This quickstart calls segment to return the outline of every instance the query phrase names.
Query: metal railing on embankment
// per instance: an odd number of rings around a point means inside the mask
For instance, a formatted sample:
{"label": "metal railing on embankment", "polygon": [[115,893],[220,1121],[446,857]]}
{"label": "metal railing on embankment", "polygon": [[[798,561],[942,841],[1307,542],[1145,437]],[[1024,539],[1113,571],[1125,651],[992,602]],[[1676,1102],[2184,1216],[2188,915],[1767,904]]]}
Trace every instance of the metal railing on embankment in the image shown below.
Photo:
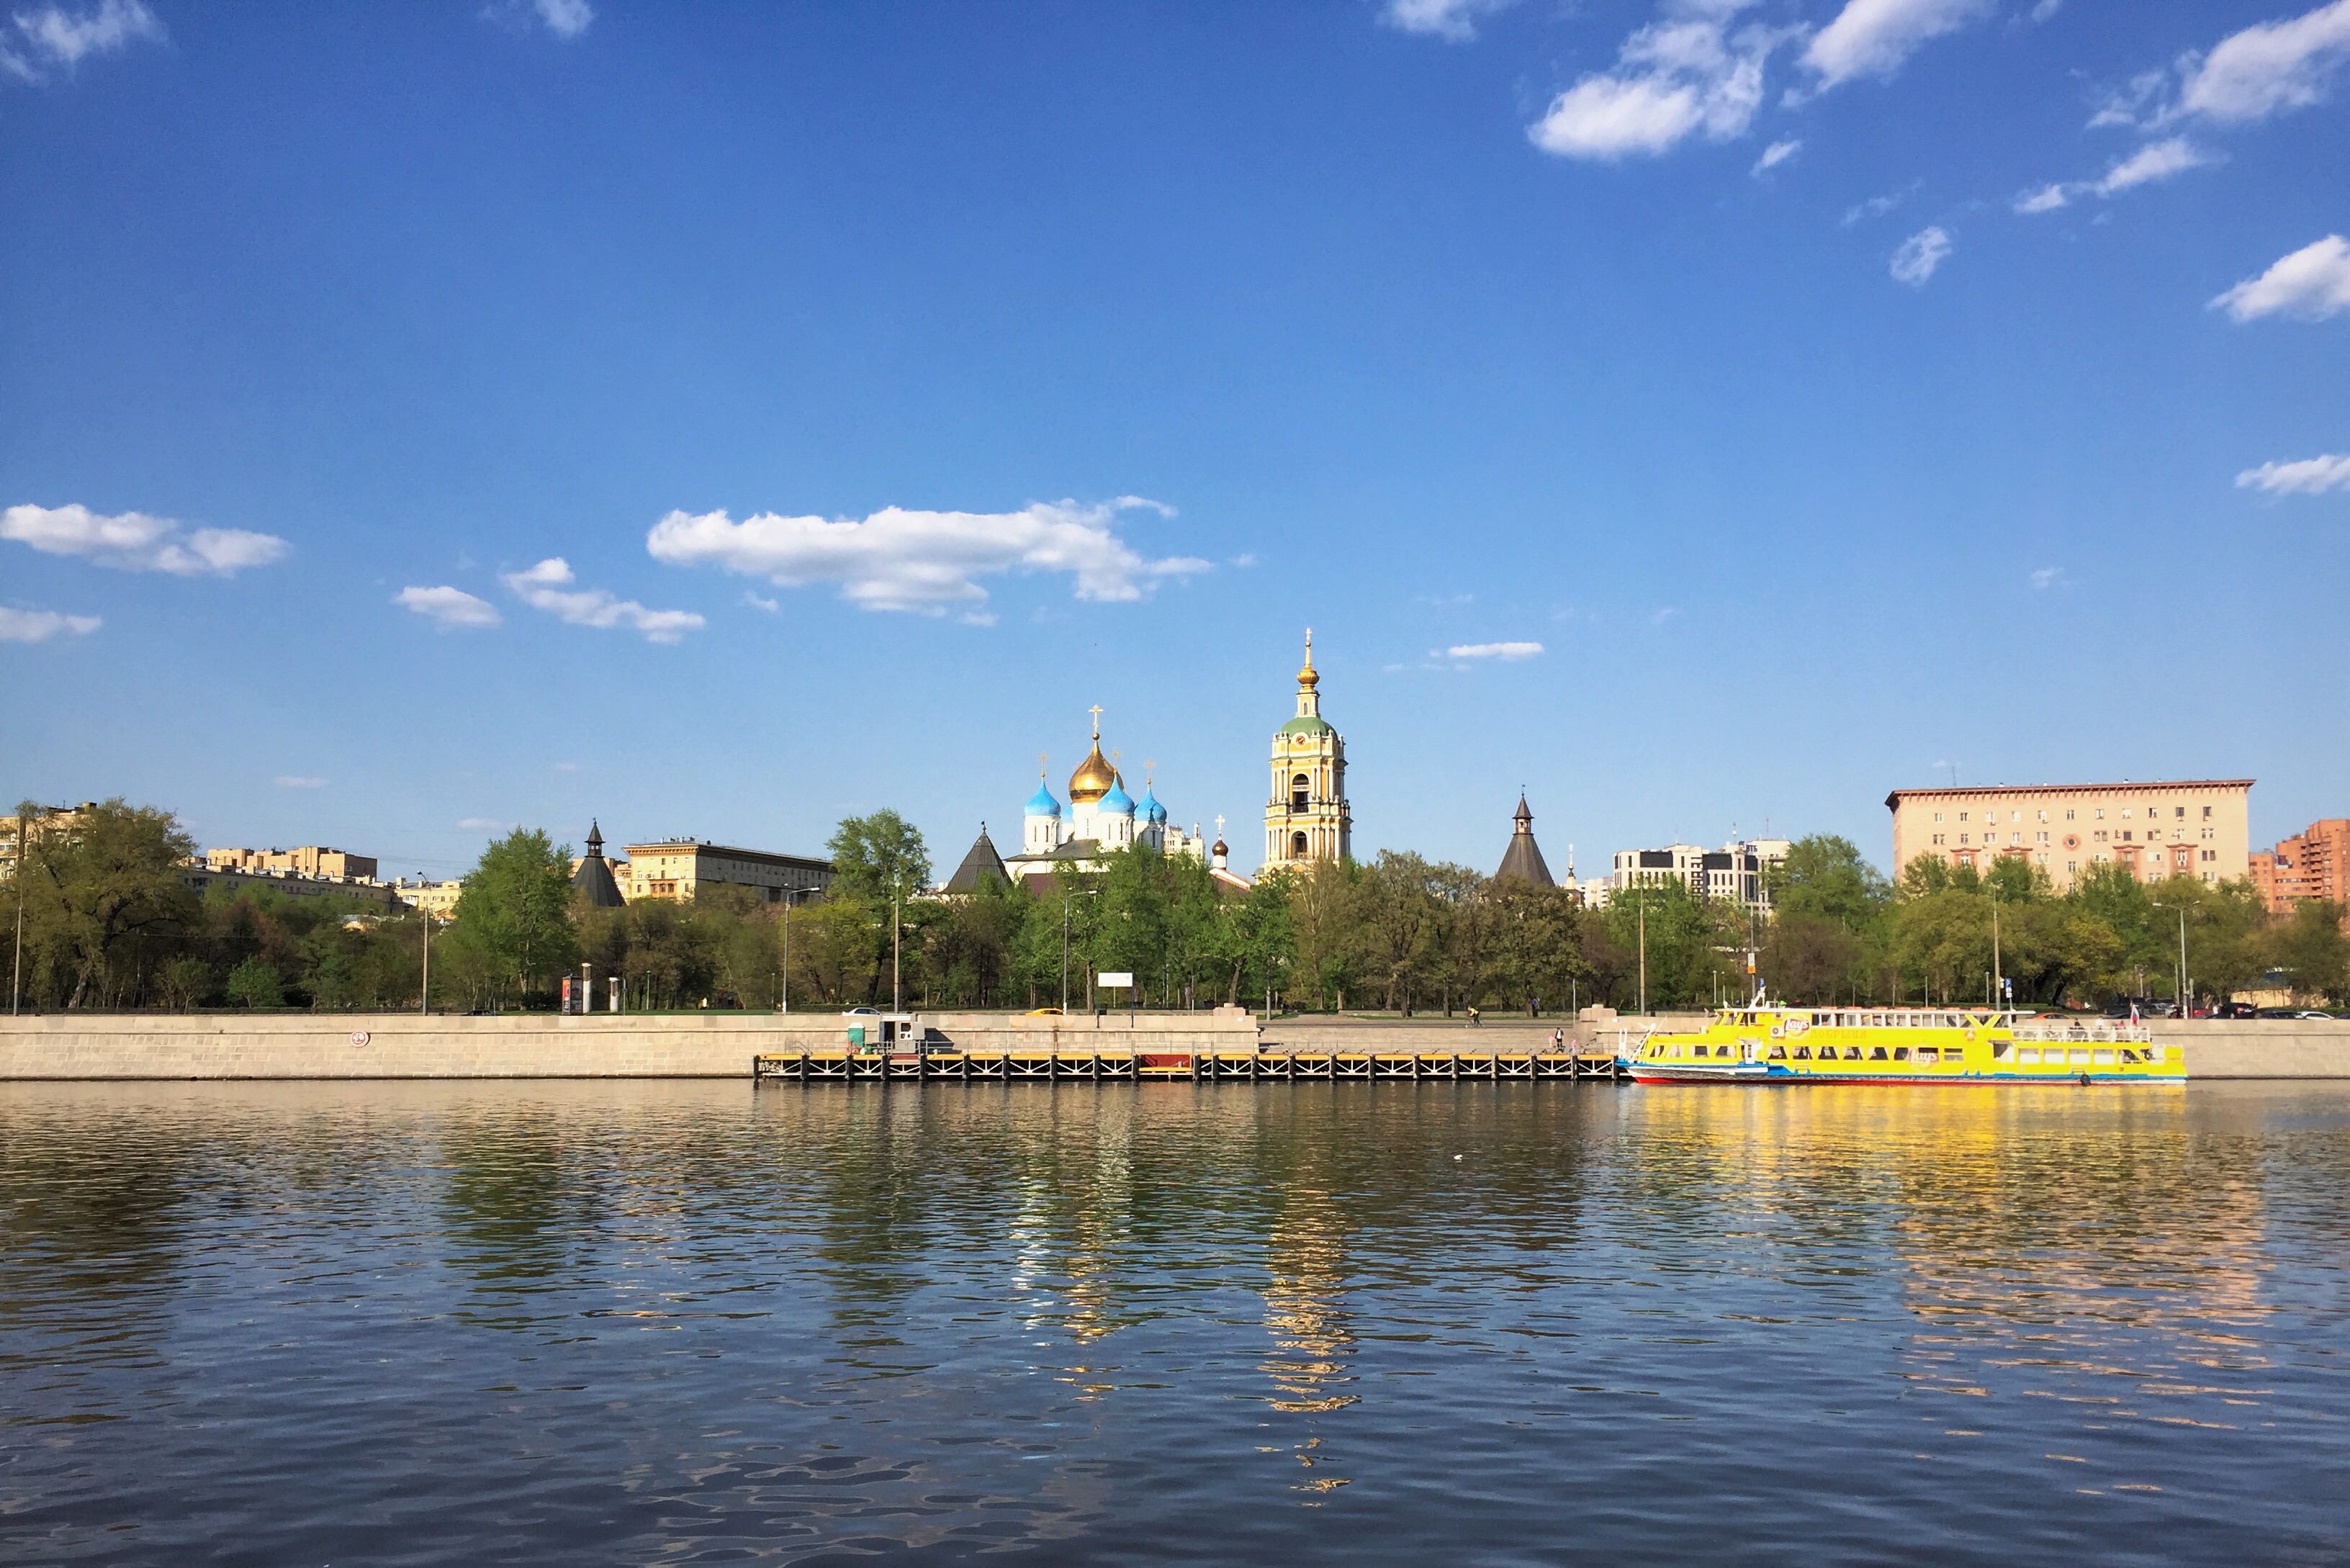
{"label": "metal railing on embankment", "polygon": [[1052,1083],[1170,1081],[1238,1083],[1340,1081],[1626,1081],[1629,1075],[1613,1054],[1539,1051],[1453,1052],[1308,1049],[1283,1051],[1208,1051],[1182,1054],[1046,1051],[870,1053],[836,1050],[758,1054],[753,1059],[754,1080],[808,1083],[977,1082]]}

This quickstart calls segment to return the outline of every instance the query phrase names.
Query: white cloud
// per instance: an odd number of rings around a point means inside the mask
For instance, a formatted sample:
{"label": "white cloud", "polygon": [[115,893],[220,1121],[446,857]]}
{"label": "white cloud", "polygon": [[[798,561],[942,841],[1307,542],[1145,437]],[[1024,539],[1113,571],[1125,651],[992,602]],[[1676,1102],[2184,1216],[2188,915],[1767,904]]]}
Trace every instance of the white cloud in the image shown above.
{"label": "white cloud", "polygon": [[2033,589],[2043,591],[2061,585],[2067,579],[2063,567],[2049,566],[2033,570],[2028,576]]}
{"label": "white cloud", "polygon": [[2112,165],[2105,175],[2095,181],[2054,183],[2020,194],[2012,202],[2013,211],[2022,215],[2064,209],[2075,195],[2091,194],[2107,198],[2137,186],[2166,180],[2184,171],[2218,163],[2222,159],[2180,136],[2149,143]]}
{"label": "white cloud", "polygon": [[1889,77],[1919,47],[1935,37],[1955,31],[1991,13],[1991,0],[1847,0],[1841,13],[1812,36],[1803,54],[1803,63],[1817,75],[1819,88],[1825,89],[1863,76]]}
{"label": "white cloud", "polygon": [[501,819],[473,816],[458,820],[456,826],[461,829],[475,831],[497,831],[505,830],[514,826]]}
{"label": "white cloud", "polygon": [[1884,216],[1899,207],[1920,188],[1922,182],[1913,180],[1910,184],[1898,191],[1866,199],[1847,209],[1841,221],[1841,226],[1850,227],[1865,220]]}
{"label": "white cloud", "polygon": [[482,18],[522,31],[536,24],[542,25],[560,37],[567,39],[576,38],[585,32],[596,15],[588,0],[492,0],[480,14]]}
{"label": "white cloud", "polygon": [[1457,43],[1474,39],[1478,17],[1503,10],[1514,0],[1388,0],[1381,14],[1382,22],[1401,31],[1440,36]]}
{"label": "white cloud", "polygon": [[277,776],[272,781],[276,787],[294,789],[317,789],[325,787],[328,782],[324,777],[286,774]]}
{"label": "white cloud", "polygon": [[534,0],[534,8],[540,18],[549,29],[564,38],[575,37],[585,31],[593,19],[594,12],[586,0]]}
{"label": "white cloud", "polygon": [[1503,641],[1479,644],[1453,645],[1446,649],[1444,657],[1458,660],[1484,660],[1518,661],[1536,657],[1544,651],[1544,645],[1537,641]]}
{"label": "white cloud", "polygon": [[792,587],[833,582],[846,600],[863,608],[941,614],[951,606],[978,606],[988,597],[977,578],[1014,571],[1066,572],[1074,577],[1076,598],[1096,601],[1138,600],[1158,579],[1208,571],[1209,563],[1189,556],[1148,560],[1119,537],[1113,526],[1120,511],[1159,504],[1123,496],[1107,504],[1083,505],[1072,500],[1035,504],[1018,512],[1002,514],[916,511],[889,506],[860,521],[762,514],[735,524],[723,510],[698,515],[674,510],[648,533],[647,548],[655,558],[674,566],[710,566]]}
{"label": "white cloud", "polygon": [[2109,196],[2120,191],[2172,177],[2178,173],[2216,162],[2216,156],[2194,146],[2185,137],[2173,137],[2147,146],[2114,165],[2095,185],[2098,193]]}
{"label": "white cloud", "polygon": [[2030,14],[2030,20],[2036,24],[2044,23],[2051,19],[2061,10],[2064,0],[2039,0]]}
{"label": "white cloud", "polygon": [[2299,16],[2255,25],[2228,36],[2203,57],[2188,56],[2180,61],[2181,86],[2177,112],[2228,122],[2246,122],[2322,102],[2334,73],[2350,57],[2350,0],[2334,0]]}
{"label": "white cloud", "polygon": [[1661,17],[1627,37],[1612,71],[1587,74],[1557,96],[1527,134],[1544,151],[1569,158],[1611,161],[1636,154],[1659,154],[1700,132],[1711,140],[1725,141],[1745,134],[1762,100],[1766,58],[1789,34],[1755,25],[1731,31],[1731,24],[1753,0],[1669,0]]}
{"label": "white cloud", "polygon": [[2308,319],[2324,319],[2350,308],[2350,242],[2334,234],[2280,259],[2259,276],[2241,281],[2210,302],[2212,308],[2221,309],[2239,323],[2279,314]]}
{"label": "white cloud", "polygon": [[1751,170],[1751,174],[1759,175],[1794,157],[1801,150],[1803,144],[1800,139],[1791,138],[1773,142],[1763,151]]}
{"label": "white cloud", "polygon": [[411,587],[404,587],[392,601],[446,628],[494,628],[503,622],[495,607],[482,598],[452,586]]}
{"label": "white cloud", "polygon": [[167,36],[161,23],[141,0],[100,0],[93,8],[72,12],[57,4],[13,13],[14,37],[0,31],[0,71],[31,84],[47,80],[47,68],[62,67],[70,71],[86,57],[110,53],[139,40],[163,42]]}
{"label": "white cloud", "polygon": [[1914,287],[1922,286],[1936,272],[1953,249],[1953,242],[1946,231],[1939,226],[1930,226],[1909,237],[1897,249],[1890,262],[1890,274],[1896,280]]}
{"label": "white cloud", "polygon": [[634,600],[620,600],[607,590],[577,588],[575,574],[562,557],[549,557],[523,571],[501,575],[507,587],[532,607],[555,615],[567,623],[598,628],[627,628],[657,643],[674,644],[685,632],[703,628],[706,619],[699,613],[675,610],[650,610]]}
{"label": "white cloud", "polygon": [[742,597],[741,603],[771,615],[780,614],[781,609],[780,600],[771,597],[764,597],[747,589]]}
{"label": "white cloud", "polygon": [[98,629],[102,624],[100,618],[64,614],[56,611],[21,609],[0,607],[0,642],[40,643],[58,635],[84,636]]}
{"label": "white cloud", "polygon": [[1681,612],[1679,607],[1664,607],[1653,611],[1649,618],[1650,624],[1661,626],[1679,617]]}
{"label": "white cloud", "polygon": [[54,509],[22,504],[0,512],[0,537],[23,543],[47,554],[84,557],[98,565],[121,570],[159,571],[182,576],[229,576],[244,568],[270,564],[287,553],[287,542],[274,535],[235,529],[201,529],[182,535],[179,522],[133,512],[114,515],[99,514],[78,504]]}
{"label": "white cloud", "polygon": [[2334,489],[2350,490],[2350,454],[2329,454],[2291,462],[2271,462],[2240,473],[2234,482],[2239,488],[2252,488],[2273,493],[2319,494]]}

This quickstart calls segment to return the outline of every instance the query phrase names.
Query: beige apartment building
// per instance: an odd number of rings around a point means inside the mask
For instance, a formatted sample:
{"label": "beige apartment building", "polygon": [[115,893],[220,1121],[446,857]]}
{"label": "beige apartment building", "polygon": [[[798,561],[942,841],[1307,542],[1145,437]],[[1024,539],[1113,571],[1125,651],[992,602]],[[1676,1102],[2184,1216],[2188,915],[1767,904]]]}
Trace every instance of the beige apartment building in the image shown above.
{"label": "beige apartment building", "polygon": [[204,854],[205,865],[213,871],[234,871],[255,875],[286,874],[313,877],[372,879],[378,875],[378,859],[321,846],[308,846],[291,849],[228,847],[207,849]]}
{"label": "beige apartment building", "polygon": [[621,882],[627,898],[691,899],[706,884],[751,888],[771,903],[805,904],[821,896],[831,886],[835,868],[827,861],[691,840],[671,840],[627,846],[626,877]]}
{"label": "beige apartment building", "polygon": [[2058,892],[2067,890],[2081,875],[2100,863],[2116,864],[2142,881],[2190,874],[2213,884],[2250,875],[2248,797],[2252,779],[2092,784],[1897,790],[1886,798],[1892,817],[1895,875],[1922,856],[1984,869],[1999,858],[2018,857],[2044,870]]}
{"label": "beige apartment building", "polygon": [[99,803],[86,802],[78,806],[33,807],[23,820],[16,815],[0,816],[0,884],[13,880],[27,843],[48,834],[69,834],[81,824],[84,814],[96,811]]}

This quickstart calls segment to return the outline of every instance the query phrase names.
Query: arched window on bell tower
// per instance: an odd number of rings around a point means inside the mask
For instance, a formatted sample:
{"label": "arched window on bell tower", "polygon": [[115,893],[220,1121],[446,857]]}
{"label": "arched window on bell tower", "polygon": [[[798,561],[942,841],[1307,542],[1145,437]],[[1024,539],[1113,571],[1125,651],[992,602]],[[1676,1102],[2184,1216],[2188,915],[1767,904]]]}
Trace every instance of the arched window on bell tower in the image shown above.
{"label": "arched window on bell tower", "polygon": [[1299,773],[1292,776],[1290,788],[1291,808],[1294,812],[1305,812],[1309,805],[1311,790],[1311,783],[1308,774]]}

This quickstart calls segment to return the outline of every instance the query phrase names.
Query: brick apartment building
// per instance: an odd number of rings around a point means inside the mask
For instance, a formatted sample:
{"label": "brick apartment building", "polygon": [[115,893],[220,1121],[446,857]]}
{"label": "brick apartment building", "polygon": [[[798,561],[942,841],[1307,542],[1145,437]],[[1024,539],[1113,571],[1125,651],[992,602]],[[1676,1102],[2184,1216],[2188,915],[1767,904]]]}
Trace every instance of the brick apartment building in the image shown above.
{"label": "brick apartment building", "polygon": [[2297,902],[2312,898],[2350,903],[2350,819],[2327,819],[2314,824],[2301,835],[2278,842],[2272,851],[2251,853],[2249,871],[2272,912],[2289,913]]}

